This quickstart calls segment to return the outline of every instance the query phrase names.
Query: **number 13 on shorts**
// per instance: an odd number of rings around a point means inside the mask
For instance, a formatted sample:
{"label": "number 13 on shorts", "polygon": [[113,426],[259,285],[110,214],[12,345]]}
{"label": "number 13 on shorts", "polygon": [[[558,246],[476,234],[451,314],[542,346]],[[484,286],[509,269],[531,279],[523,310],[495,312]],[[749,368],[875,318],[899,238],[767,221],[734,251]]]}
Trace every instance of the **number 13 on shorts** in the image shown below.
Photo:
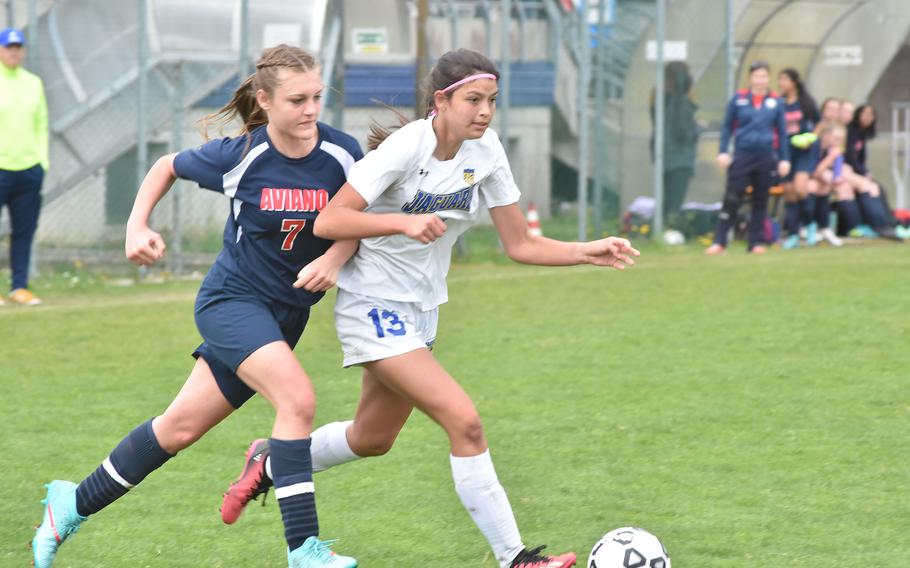
{"label": "number 13 on shorts", "polygon": [[399,318],[397,313],[387,310],[381,310],[374,308],[366,314],[371,318],[377,334],[377,337],[384,338],[386,333],[395,336],[402,336],[406,334],[405,322]]}

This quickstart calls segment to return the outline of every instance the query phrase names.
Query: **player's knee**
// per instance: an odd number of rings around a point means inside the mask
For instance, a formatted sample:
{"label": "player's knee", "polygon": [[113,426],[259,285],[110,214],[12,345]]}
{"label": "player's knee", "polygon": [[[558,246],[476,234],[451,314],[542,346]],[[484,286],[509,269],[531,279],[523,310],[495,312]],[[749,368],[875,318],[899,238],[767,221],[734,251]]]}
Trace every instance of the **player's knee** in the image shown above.
{"label": "player's knee", "polygon": [[478,414],[474,411],[458,418],[452,434],[459,439],[472,445],[483,445],[485,439],[482,423]]}
{"label": "player's knee", "polygon": [[373,436],[366,439],[357,441],[356,448],[352,444],[352,449],[358,456],[365,457],[373,457],[385,455],[390,451],[395,441],[395,437],[381,436]]}
{"label": "player's knee", "polygon": [[156,435],[159,444],[163,449],[169,453],[174,454],[190,446],[201,438],[205,434],[206,429],[202,427],[195,421],[188,419],[176,419],[165,415],[160,418],[159,427],[156,428]]}
{"label": "player's knee", "polygon": [[287,393],[287,395],[278,397],[276,405],[276,413],[280,416],[309,423],[311,423],[315,414],[315,399],[308,391],[302,392]]}
{"label": "player's knee", "polygon": [[188,447],[193,444],[201,438],[204,432],[190,428],[179,430],[172,435],[170,447],[164,447],[170,453],[175,453]]}

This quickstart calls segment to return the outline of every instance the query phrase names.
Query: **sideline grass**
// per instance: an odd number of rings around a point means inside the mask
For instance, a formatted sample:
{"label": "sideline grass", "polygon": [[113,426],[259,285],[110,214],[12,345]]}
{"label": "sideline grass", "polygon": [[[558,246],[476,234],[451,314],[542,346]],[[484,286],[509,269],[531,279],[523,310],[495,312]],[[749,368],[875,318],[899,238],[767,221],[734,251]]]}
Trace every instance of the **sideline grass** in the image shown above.
{"label": "sideline grass", "polygon": [[[442,308],[438,356],[472,395],[484,420],[497,468],[528,544],[547,543],[552,551],[575,549],[583,562],[591,545],[606,531],[622,525],[641,525],[661,537],[678,567],[905,566],[910,553],[910,508],[906,503],[910,413],[908,398],[910,284],[910,247],[882,245],[801,251],[756,257],[734,252],[723,258],[705,258],[696,250],[650,251],[626,274],[583,268],[563,269],[473,264],[456,266],[450,279],[451,302]],[[198,337],[192,321],[192,282],[163,288],[144,286],[114,293],[100,286],[68,300],[64,291],[47,291],[48,307],[29,310],[6,306],[0,312],[4,341],[0,354],[3,483],[0,487],[0,566],[27,566],[31,527],[40,517],[41,482],[55,478],[82,479],[132,427],[165,408],[185,378]],[[285,565],[279,512],[271,496],[267,508],[252,507],[233,528],[222,525],[217,513],[222,489],[236,475],[248,440],[268,433],[273,413],[257,398],[118,503],[91,520],[61,551],[56,567],[277,567]],[[322,531],[369,568],[495,566],[451,486],[445,437],[436,425],[415,413],[389,456],[350,465],[316,476]],[[318,386],[318,423],[350,417],[358,397],[359,373],[339,368],[340,356],[331,321],[331,297],[316,309],[298,354]]]}

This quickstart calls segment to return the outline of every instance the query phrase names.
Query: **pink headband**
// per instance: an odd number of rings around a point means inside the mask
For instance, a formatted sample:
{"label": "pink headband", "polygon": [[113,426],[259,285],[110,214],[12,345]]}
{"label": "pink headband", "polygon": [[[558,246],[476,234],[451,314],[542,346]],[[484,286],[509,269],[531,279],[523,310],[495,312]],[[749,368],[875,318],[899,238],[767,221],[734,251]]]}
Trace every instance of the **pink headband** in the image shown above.
{"label": "pink headband", "polygon": [[[497,80],[496,74],[488,73],[481,73],[466,77],[437,92],[447,93],[469,82],[480,79],[490,79]],[[436,115],[436,111],[434,107],[430,112],[428,116],[429,117]]]}

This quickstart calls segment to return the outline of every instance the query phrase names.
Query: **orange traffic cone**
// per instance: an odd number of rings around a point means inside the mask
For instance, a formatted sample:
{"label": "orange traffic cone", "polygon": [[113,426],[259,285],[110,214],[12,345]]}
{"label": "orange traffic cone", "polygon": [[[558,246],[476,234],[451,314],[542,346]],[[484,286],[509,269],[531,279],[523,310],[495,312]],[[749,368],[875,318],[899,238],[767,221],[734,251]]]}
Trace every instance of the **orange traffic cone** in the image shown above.
{"label": "orange traffic cone", "polygon": [[526,218],[527,218],[528,228],[529,233],[533,236],[542,236],[542,231],[538,211],[534,202],[529,202]]}

